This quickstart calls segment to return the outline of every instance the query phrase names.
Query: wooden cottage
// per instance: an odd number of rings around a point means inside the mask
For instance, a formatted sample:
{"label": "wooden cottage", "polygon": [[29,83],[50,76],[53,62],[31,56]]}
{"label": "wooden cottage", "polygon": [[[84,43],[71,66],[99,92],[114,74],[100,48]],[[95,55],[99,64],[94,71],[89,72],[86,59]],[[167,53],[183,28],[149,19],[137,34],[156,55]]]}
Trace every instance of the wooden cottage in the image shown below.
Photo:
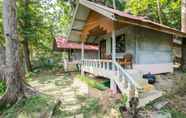
{"label": "wooden cottage", "polygon": [[[71,61],[80,61],[81,59],[81,43],[71,41],[62,36],[58,36],[60,37],[56,37],[54,41],[54,47],[53,47],[55,51],[67,52],[68,58],[69,63]],[[85,52],[85,58],[90,59],[97,58],[98,52],[99,49],[97,45],[86,44],[84,48]]]}
{"label": "wooden cottage", "polygon": [[[81,43],[71,41],[62,36],[58,36],[60,37],[56,37],[53,44],[53,49],[56,51],[61,52],[65,52],[63,56],[63,61],[61,62],[64,67],[64,71],[75,71],[79,70],[79,67],[81,59]],[[88,59],[97,58],[98,52],[99,49],[97,45],[86,44],[84,47],[85,53],[85,58]]]}
{"label": "wooden cottage", "polygon": [[[149,73],[156,74],[162,73],[173,72],[173,53],[172,49],[173,43],[173,39],[175,36],[178,40],[182,40],[186,35],[186,34],[170,27],[156,23],[142,17],[137,16],[133,16],[124,12],[110,8],[106,6],[98,4],[97,3],[85,0],[80,0],[77,4],[69,34],[69,40],[76,42],[81,42],[81,68],[82,74],[85,72],[91,73],[97,76],[101,76],[107,78],[111,80],[111,88],[115,93],[118,87],[122,94],[126,94],[129,98],[136,97],[140,97],[140,106],[144,105],[150,101],[160,96],[161,96],[161,92],[155,90],[149,91],[145,91],[145,87],[147,84],[141,79],[143,74]],[[86,43],[96,44],[100,47],[96,58],[89,59],[85,58],[85,53],[84,48]]]}

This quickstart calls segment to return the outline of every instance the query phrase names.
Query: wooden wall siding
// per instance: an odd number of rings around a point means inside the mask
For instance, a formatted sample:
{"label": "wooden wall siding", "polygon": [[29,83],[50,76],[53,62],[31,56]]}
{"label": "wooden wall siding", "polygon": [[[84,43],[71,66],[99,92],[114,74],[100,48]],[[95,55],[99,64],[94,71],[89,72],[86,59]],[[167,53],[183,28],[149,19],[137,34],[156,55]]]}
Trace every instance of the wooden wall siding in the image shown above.
{"label": "wooden wall siding", "polygon": [[155,64],[170,63],[173,61],[172,56],[172,38],[171,36],[164,33],[159,32],[147,29],[139,28],[134,28],[136,29],[135,31],[136,37],[135,37],[137,42],[136,43],[136,63],[141,64]]}
{"label": "wooden wall siding", "polygon": [[89,36],[92,35],[100,35],[102,33],[108,33],[112,32],[113,25],[112,24],[112,20],[109,19],[104,16],[93,11],[91,11],[89,15],[86,23],[81,34],[81,39],[84,40]]}
{"label": "wooden wall siding", "polygon": [[[84,58],[87,59],[97,59],[98,57],[98,52],[96,51],[89,51],[85,50],[84,54]],[[72,57],[73,62],[74,61],[81,60],[81,50],[74,50],[76,51],[72,52],[72,56],[71,54]]]}
{"label": "wooden wall siding", "polygon": [[[116,31],[116,35],[118,35],[125,34],[126,42],[126,52],[132,53],[134,56],[134,62],[137,64],[159,64],[170,63],[173,61],[172,58],[173,53],[172,52],[172,37],[169,35],[156,31],[148,29],[137,27],[132,26],[128,26]],[[106,37],[102,39],[107,39],[107,53],[106,54],[108,55],[112,53],[108,50],[112,50],[111,49],[111,47],[110,43],[111,43],[108,39],[112,38],[104,36]],[[116,53],[116,57],[119,58],[123,57],[124,52],[122,53]]]}
{"label": "wooden wall siding", "polygon": [[91,11],[89,15],[86,23],[81,33],[81,36],[80,36],[82,40],[84,40],[88,38],[90,36],[98,36],[110,33],[112,32],[113,28],[118,29],[119,29],[126,26],[126,24],[122,23],[116,23],[115,21],[115,23],[110,19],[100,14],[93,11]]}

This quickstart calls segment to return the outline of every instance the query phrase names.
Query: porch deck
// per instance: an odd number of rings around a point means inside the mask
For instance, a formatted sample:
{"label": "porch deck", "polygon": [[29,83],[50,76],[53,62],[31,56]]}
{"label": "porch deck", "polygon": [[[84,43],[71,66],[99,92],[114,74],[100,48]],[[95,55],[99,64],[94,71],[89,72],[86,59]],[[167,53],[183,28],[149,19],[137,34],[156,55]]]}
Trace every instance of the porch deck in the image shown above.
{"label": "porch deck", "polygon": [[[122,68],[117,62],[113,62],[110,60],[106,60],[86,59],[82,61],[82,71],[90,73],[96,76],[99,76],[104,77],[110,79],[111,83],[111,88],[113,91],[117,90],[117,87],[121,92],[121,94],[126,95],[128,95],[127,96],[129,100],[133,97],[138,97],[140,102],[138,107],[142,107],[149,103],[149,102],[154,100],[162,96],[162,92],[160,91],[155,90],[155,89],[153,86],[149,85],[147,81],[143,79],[142,78],[142,73],[138,72],[140,71],[129,69],[127,70]],[[150,89],[146,90],[145,91],[145,87],[147,87],[150,86]]]}

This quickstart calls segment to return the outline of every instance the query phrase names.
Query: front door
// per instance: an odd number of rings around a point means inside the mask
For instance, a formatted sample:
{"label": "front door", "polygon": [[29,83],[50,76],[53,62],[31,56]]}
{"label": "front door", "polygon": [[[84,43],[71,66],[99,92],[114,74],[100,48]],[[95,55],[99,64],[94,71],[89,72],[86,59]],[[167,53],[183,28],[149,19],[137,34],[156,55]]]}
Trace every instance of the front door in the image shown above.
{"label": "front door", "polygon": [[105,59],[106,57],[106,40],[102,40],[101,42],[100,40],[100,48],[99,46],[100,50],[100,59]]}

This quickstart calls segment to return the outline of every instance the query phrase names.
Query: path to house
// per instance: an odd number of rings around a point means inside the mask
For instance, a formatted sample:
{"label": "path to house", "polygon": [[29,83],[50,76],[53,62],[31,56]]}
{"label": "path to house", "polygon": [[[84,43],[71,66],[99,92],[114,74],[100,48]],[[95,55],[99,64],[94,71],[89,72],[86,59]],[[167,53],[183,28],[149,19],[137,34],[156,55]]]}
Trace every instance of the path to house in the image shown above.
{"label": "path to house", "polygon": [[64,75],[66,74],[60,75],[52,75],[44,74],[41,76],[39,76],[35,78],[30,83],[32,86],[41,92],[45,94],[53,97],[56,99],[57,99],[61,100],[62,104],[62,108],[61,109],[67,114],[64,116],[69,116],[64,118],[83,118],[83,114],[80,113],[81,105],[81,104],[78,100],[76,93],[77,93],[77,88],[75,88],[72,86],[73,80],[73,75]]}

